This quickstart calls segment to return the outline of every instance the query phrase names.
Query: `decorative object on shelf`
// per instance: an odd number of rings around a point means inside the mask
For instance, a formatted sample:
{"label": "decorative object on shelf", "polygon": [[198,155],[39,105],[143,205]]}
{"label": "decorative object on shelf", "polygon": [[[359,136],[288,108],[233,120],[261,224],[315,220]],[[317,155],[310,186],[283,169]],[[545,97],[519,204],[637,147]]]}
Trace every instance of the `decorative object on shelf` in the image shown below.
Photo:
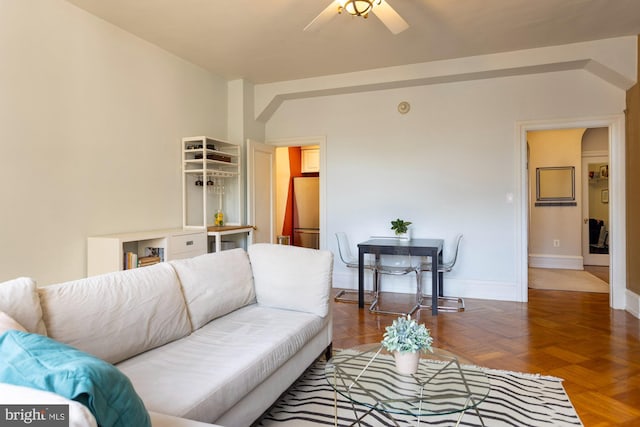
{"label": "decorative object on shelf", "polygon": [[417,372],[419,362],[420,352],[432,351],[433,338],[431,337],[430,332],[424,324],[419,324],[409,315],[405,317],[399,317],[393,321],[392,325],[386,327],[381,343],[383,347],[394,355],[397,372],[403,375],[411,375]]}
{"label": "decorative object on shelf", "polygon": [[599,170],[600,174],[600,178],[608,178],[609,173],[608,170],[608,165],[602,165]]}
{"label": "decorative object on shelf", "polygon": [[214,225],[217,226],[223,226],[224,224],[224,216],[222,210],[219,209],[216,213],[215,216]]}
{"label": "decorative object on shelf", "polygon": [[410,238],[409,231],[409,227],[413,222],[403,220],[399,218],[391,221],[391,230],[395,231],[396,236],[402,239],[409,240]]}

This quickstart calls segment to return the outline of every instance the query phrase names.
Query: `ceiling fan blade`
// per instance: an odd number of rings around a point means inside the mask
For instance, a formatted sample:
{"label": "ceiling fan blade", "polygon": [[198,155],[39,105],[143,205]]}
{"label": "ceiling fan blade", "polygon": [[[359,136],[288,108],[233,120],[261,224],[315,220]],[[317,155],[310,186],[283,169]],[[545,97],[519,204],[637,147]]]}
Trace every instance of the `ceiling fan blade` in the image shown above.
{"label": "ceiling fan blade", "polygon": [[383,23],[393,34],[398,34],[403,31],[407,29],[410,25],[384,0],[382,0],[381,4],[374,7],[372,11]]}
{"label": "ceiling fan blade", "polygon": [[335,17],[338,13],[338,9],[339,5],[336,1],[332,1],[330,5],[328,6],[307,25],[304,29],[304,31],[314,31],[321,27]]}

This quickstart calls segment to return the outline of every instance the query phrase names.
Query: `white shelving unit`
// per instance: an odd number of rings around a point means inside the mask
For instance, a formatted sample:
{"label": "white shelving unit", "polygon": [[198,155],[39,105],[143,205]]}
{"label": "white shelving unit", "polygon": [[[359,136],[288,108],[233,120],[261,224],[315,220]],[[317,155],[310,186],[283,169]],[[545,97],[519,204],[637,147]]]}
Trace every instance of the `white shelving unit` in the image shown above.
{"label": "white shelving unit", "polygon": [[123,233],[89,237],[87,249],[87,275],[92,276],[117,271],[124,270],[124,257],[127,252],[132,252],[141,257],[146,255],[147,248],[163,248],[164,258],[160,261],[167,261],[197,256],[207,253],[207,235],[204,230],[164,229],[127,233]]}
{"label": "white shelving unit", "polygon": [[224,215],[224,225],[240,225],[242,221],[241,202],[242,187],[240,161],[240,147],[232,143],[204,136],[182,138],[182,155],[183,205],[183,228],[205,228],[214,225],[214,215],[220,208]]}

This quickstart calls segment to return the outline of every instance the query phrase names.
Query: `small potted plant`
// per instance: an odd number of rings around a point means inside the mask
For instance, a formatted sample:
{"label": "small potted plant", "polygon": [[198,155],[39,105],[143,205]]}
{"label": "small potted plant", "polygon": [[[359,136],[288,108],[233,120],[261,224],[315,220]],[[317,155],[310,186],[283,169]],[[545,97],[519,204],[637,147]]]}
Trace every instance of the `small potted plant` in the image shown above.
{"label": "small potted plant", "polygon": [[405,239],[409,240],[409,227],[413,222],[403,220],[399,218],[391,221],[391,230],[395,231],[396,236]]}
{"label": "small potted plant", "polygon": [[419,324],[408,315],[407,317],[400,317],[393,321],[392,325],[387,326],[381,343],[383,347],[394,355],[397,370],[400,374],[409,375],[416,373],[418,368],[420,352],[433,352],[432,347],[433,340],[429,331],[424,324]]}

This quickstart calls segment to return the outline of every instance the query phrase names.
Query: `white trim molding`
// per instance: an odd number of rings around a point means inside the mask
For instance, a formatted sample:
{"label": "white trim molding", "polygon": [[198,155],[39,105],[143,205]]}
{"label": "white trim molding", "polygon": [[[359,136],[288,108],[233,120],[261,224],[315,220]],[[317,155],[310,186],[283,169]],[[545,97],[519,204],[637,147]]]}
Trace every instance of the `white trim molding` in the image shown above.
{"label": "white trim molding", "polygon": [[529,254],[529,267],[538,268],[560,269],[583,270],[583,256],[566,256],[558,255],[536,254]]}
{"label": "white trim molding", "polygon": [[625,175],[625,137],[624,114],[610,116],[540,121],[516,122],[516,137],[518,141],[516,151],[516,179],[520,202],[517,207],[520,211],[516,218],[516,245],[517,255],[516,274],[521,301],[528,301],[528,215],[529,203],[528,196],[527,143],[527,131],[579,128],[588,128],[607,127],[609,131],[609,156],[610,160],[609,191],[610,201],[609,205],[611,258],[610,263],[610,306],[615,309],[625,309],[627,296],[626,287],[626,209],[625,190],[626,186]]}
{"label": "white trim molding", "polygon": [[627,289],[626,292],[626,311],[627,311],[640,320],[640,295],[637,294]]}

